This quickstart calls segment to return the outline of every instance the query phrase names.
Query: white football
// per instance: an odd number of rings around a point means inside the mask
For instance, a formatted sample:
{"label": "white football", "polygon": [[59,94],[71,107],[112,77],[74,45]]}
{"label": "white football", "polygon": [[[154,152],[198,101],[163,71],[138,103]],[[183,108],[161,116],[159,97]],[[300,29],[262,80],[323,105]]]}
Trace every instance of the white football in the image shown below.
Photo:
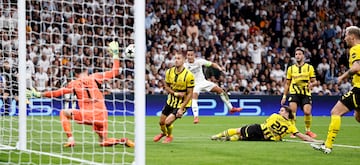
{"label": "white football", "polygon": [[135,45],[133,44],[128,45],[125,49],[125,56],[128,58],[134,58],[135,54]]}

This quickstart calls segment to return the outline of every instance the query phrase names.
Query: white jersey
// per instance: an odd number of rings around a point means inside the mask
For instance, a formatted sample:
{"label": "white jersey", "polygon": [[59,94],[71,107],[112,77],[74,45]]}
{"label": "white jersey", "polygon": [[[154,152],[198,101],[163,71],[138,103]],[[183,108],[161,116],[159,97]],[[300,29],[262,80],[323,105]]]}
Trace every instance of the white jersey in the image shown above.
{"label": "white jersey", "polygon": [[204,59],[195,59],[193,63],[189,63],[187,60],[184,64],[184,67],[190,70],[193,74],[195,78],[195,83],[199,83],[204,81],[208,81],[205,78],[203,71],[202,66],[207,66],[205,67],[211,66],[212,62],[209,61]]}
{"label": "white jersey", "polygon": [[184,67],[190,70],[193,74],[195,78],[195,86],[193,90],[194,93],[200,93],[201,91],[205,91],[210,92],[216,85],[216,84],[205,79],[205,77],[203,71],[202,66],[204,66],[208,67],[212,65],[212,62],[209,61],[204,59],[195,59],[193,64],[186,61],[184,64]]}

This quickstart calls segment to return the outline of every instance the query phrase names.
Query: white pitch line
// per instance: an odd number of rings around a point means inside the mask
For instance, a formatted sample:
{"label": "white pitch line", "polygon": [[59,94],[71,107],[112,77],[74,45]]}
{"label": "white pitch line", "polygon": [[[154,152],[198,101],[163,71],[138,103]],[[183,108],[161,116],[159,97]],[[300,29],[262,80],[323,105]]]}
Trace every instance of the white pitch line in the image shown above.
{"label": "white pitch line", "polygon": [[[360,149],[360,146],[345,145],[339,144],[334,144],[333,146],[341,147],[348,148]],[[297,140],[283,139],[283,141],[291,142],[302,143],[307,143],[310,144],[315,142],[309,142]]]}
{"label": "white pitch line", "polygon": [[0,144],[0,150],[13,150],[17,148],[14,147]]}
{"label": "white pitch line", "polygon": [[83,163],[93,165],[103,165],[103,163],[99,163],[85,160],[77,158],[65,156],[60,155],[51,153],[44,152],[32,150],[24,150],[27,152],[39,154],[43,155],[47,155],[52,157],[56,157],[61,159],[62,158],[74,161]]}
{"label": "white pitch line", "polygon": [[[104,163],[99,163],[85,160],[77,158],[66,156],[61,155],[57,154],[50,153],[38,151],[32,150],[22,150],[25,152],[38,154],[45,155],[53,157],[68,159],[69,160],[78,162],[92,165],[104,165]],[[13,147],[4,145],[0,145],[0,149],[9,150],[16,150],[16,147]]]}
{"label": "white pitch line", "polygon": [[[187,139],[185,140],[190,139],[194,140],[192,141],[196,140],[197,141],[210,140],[210,136],[208,137],[191,137],[177,136],[176,139],[184,139],[182,140]],[[284,139],[282,140],[286,142],[303,143],[307,144],[316,143],[314,142],[310,142],[298,140]],[[339,144],[334,144],[333,146],[348,148],[360,149],[360,146],[345,145]],[[145,136],[148,138],[152,138],[154,136]]]}

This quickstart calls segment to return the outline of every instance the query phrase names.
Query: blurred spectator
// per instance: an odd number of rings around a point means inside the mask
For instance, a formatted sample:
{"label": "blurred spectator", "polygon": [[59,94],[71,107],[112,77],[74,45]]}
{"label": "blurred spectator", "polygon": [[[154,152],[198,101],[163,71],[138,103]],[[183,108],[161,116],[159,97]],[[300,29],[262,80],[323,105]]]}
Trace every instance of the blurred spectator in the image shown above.
{"label": "blurred spectator", "polygon": [[276,86],[276,83],[283,84],[286,76],[286,74],[282,69],[281,71],[281,67],[279,63],[277,64],[275,64],[275,69],[271,70],[270,75],[270,77],[271,81],[275,82],[275,84]]}
{"label": "blurred spectator", "polygon": [[323,95],[329,96],[333,94],[332,93],[328,88],[328,85],[324,83],[323,85],[322,83],[322,89]]}
{"label": "blurred spectator", "polygon": [[10,108],[13,101],[18,101],[18,71],[16,63],[13,65],[12,66],[8,60],[7,60],[3,62],[3,66],[0,68],[2,80],[2,87],[4,87],[2,95],[2,97],[4,105],[4,112],[0,114],[1,116],[5,115],[6,117],[11,112]]}
{"label": "blurred spectator", "polygon": [[35,75],[35,87],[38,91],[42,91],[47,90],[48,86],[48,83],[49,79],[48,75],[45,71],[43,67],[39,67],[38,66],[37,71]]}
{"label": "blurred spectator", "polygon": [[336,96],[341,96],[343,93],[342,94],[339,88],[338,84],[329,84],[329,90],[331,91],[331,95]]}
{"label": "blurred spectator", "polygon": [[330,67],[327,71],[326,69],[325,77],[325,81],[326,83],[330,83],[332,84],[337,83],[338,71],[336,67],[335,63],[331,63],[330,66]]}
{"label": "blurred spectator", "polygon": [[342,83],[339,87],[340,90],[342,94],[346,93],[348,91],[352,88],[351,85],[351,84],[348,79],[344,79]]}
{"label": "blurred spectator", "polygon": [[323,57],[321,63],[318,65],[316,71],[317,69],[317,73],[319,77],[319,80],[322,82],[324,82],[325,76],[326,71],[330,69],[330,66],[327,60],[327,58]]}
{"label": "blurred spectator", "polygon": [[29,55],[27,55],[26,58],[26,88],[30,89],[31,88],[34,86],[33,79],[34,74],[35,76],[35,66]]}
{"label": "blurred spectator", "polygon": [[315,81],[317,82],[312,84],[314,84],[311,90],[312,94],[317,94],[322,91],[323,91],[323,89],[319,80],[317,81]]}

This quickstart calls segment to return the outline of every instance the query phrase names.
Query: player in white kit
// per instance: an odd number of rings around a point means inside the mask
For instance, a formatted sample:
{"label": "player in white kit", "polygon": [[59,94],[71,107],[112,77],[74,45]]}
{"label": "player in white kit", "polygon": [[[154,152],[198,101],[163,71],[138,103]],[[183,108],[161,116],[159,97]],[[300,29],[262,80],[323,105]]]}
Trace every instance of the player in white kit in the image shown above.
{"label": "player in white kit", "polygon": [[229,100],[229,98],[225,91],[213,82],[206,80],[203,71],[202,66],[215,68],[221,71],[224,71],[224,68],[221,67],[217,64],[210,61],[204,59],[198,58],[195,59],[195,55],[193,50],[190,48],[188,48],[187,53],[187,60],[184,64],[185,68],[189,69],[194,75],[195,79],[195,86],[193,90],[192,103],[192,109],[194,117],[194,124],[200,123],[199,122],[199,118],[198,99],[199,93],[204,91],[217,93],[221,98],[222,100],[230,111],[230,113],[239,112],[243,109],[239,108],[233,107]]}

